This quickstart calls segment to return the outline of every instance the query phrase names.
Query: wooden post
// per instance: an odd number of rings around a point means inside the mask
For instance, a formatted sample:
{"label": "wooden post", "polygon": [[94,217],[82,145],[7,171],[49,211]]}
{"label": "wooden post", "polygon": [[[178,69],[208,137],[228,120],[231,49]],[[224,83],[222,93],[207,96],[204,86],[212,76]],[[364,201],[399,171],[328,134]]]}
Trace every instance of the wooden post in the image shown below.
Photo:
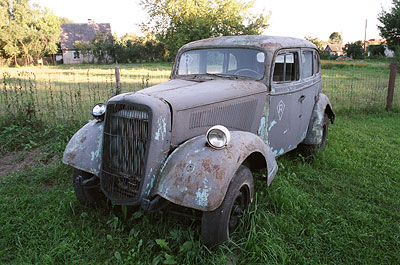
{"label": "wooden post", "polygon": [[115,95],[116,95],[120,94],[121,90],[120,83],[120,73],[119,68],[117,65],[115,68],[116,87]]}
{"label": "wooden post", "polygon": [[387,100],[386,111],[391,111],[392,109],[393,100],[395,83],[396,74],[396,70],[397,66],[395,62],[394,62],[390,64],[390,73],[388,89]]}

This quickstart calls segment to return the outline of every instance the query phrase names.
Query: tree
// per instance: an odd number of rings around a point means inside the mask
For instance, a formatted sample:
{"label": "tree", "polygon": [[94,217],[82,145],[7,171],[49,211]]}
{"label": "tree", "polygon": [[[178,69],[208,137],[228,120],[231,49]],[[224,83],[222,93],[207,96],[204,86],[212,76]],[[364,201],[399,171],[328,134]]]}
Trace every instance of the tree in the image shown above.
{"label": "tree", "polygon": [[338,45],[342,43],[342,36],[337,32],[333,32],[329,37],[329,43],[333,44],[337,44]]}
{"label": "tree", "polygon": [[0,54],[7,58],[13,58],[16,65],[17,63],[17,57],[25,58],[25,62],[28,63],[35,59],[39,58],[46,55],[56,53],[58,49],[57,44],[59,42],[60,30],[60,19],[53,14],[49,9],[44,9],[36,4],[29,6],[29,0],[0,0]]}
{"label": "tree", "polygon": [[370,54],[370,56],[374,56],[376,57],[381,56],[381,57],[385,56],[385,49],[384,45],[380,44],[378,45],[369,45],[367,48],[367,50]]}
{"label": "tree", "polygon": [[388,47],[394,51],[400,44],[400,0],[393,0],[392,2],[393,6],[389,12],[382,9],[381,13],[378,16],[378,21],[383,24],[378,26],[380,31],[380,35],[387,40]]}
{"label": "tree", "polygon": [[316,45],[320,53],[321,52],[324,50],[324,49],[326,45],[325,44],[323,41],[316,37],[317,38],[313,38],[310,36],[305,36],[304,38],[308,41],[309,41],[315,45]]}
{"label": "tree", "polygon": [[363,55],[364,50],[363,49],[363,42],[361,41],[357,41],[353,43],[347,43],[343,49],[347,56],[352,58],[355,59],[361,59]]}
{"label": "tree", "polygon": [[142,0],[141,4],[145,11],[147,11],[149,16],[149,22],[141,25],[142,31],[152,33],[165,47],[169,53],[170,60],[174,57],[181,46],[191,41],[212,37],[227,35],[240,35],[261,34],[263,30],[268,27],[269,14],[262,13],[255,15],[250,14],[250,10],[254,5],[254,1],[242,0],[146,0]]}

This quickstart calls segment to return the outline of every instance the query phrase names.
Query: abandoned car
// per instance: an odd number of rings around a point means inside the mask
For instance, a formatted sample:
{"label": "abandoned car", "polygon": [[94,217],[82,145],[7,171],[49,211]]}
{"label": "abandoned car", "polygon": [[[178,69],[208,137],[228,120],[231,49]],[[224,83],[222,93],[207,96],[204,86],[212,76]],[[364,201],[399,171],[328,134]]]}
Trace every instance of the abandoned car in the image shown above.
{"label": "abandoned car", "polygon": [[73,184],[77,199],[85,205],[95,205],[106,199],[118,205],[138,205],[145,211],[153,211],[171,209],[185,214],[189,213],[201,219],[202,238],[208,247],[226,241],[240,222],[240,218],[253,199],[254,187],[252,172],[265,169],[265,185],[269,186],[277,171],[276,158],[300,146],[312,154],[325,146],[329,121],[333,123],[335,116],[328,98],[321,91],[321,70],[319,56],[316,46],[306,40],[284,37],[258,36],[229,36],[196,41],[185,45],[179,50],[172,69],[171,80],[136,92],[120,94],[111,98],[104,104],[96,104],[91,111],[95,119],[88,123],[73,136],[64,153],[63,162],[74,167]]}

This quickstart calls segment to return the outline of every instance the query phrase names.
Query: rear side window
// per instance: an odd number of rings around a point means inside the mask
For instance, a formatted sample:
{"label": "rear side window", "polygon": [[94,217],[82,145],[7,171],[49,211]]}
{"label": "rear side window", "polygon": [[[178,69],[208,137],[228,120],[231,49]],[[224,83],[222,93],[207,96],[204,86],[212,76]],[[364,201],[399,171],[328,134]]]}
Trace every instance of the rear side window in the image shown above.
{"label": "rear side window", "polygon": [[280,54],[276,57],[275,62],[273,80],[275,82],[286,82],[295,81],[299,80],[299,66],[298,53],[296,52],[289,52],[284,54]]}
{"label": "rear side window", "polygon": [[314,69],[313,68],[313,52],[311,51],[304,51],[302,54],[302,62],[303,76],[304,78],[311,77],[313,74]]}

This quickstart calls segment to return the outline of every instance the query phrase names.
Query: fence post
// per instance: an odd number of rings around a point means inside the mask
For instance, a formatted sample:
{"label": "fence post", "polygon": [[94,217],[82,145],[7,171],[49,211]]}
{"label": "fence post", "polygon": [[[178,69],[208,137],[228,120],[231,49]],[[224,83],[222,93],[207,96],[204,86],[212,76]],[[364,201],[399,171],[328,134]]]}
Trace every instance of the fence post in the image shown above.
{"label": "fence post", "polygon": [[396,70],[397,66],[395,62],[394,62],[390,64],[390,73],[388,89],[387,100],[386,111],[391,111],[393,102],[394,90],[396,74]]}
{"label": "fence post", "polygon": [[120,85],[120,74],[119,67],[117,66],[115,66],[115,70],[116,86],[116,90],[114,95],[116,95],[120,94],[121,90]]}

